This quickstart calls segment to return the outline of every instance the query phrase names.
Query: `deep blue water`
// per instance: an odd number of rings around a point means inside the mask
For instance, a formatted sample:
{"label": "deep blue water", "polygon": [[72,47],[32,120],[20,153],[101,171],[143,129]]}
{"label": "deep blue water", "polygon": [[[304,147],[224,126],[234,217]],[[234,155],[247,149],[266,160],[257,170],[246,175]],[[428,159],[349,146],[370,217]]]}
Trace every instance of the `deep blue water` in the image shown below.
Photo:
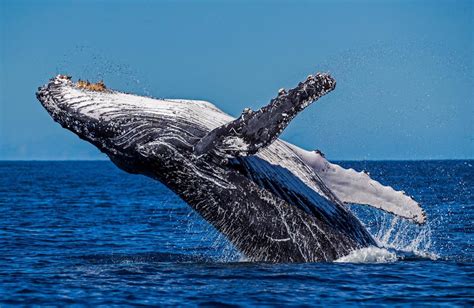
{"label": "deep blue water", "polygon": [[412,195],[425,207],[429,220],[428,225],[421,228],[365,207],[351,206],[371,231],[388,249],[378,253],[368,252],[352,259],[347,263],[273,264],[244,262],[237,252],[182,202],[161,184],[145,177],[126,174],[108,162],[0,162],[0,306],[16,304],[59,305],[71,304],[136,305],[142,304],[191,305],[285,305],[404,304],[450,304],[473,307],[474,301],[474,161],[362,162],[341,162],[344,166],[368,170],[374,178]]}

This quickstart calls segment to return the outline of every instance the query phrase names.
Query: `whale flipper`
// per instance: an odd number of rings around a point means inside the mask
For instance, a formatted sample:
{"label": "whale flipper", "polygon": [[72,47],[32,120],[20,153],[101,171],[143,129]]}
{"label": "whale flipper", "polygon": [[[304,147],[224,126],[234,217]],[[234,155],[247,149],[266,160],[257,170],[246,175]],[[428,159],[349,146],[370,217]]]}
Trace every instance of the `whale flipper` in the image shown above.
{"label": "whale flipper", "polygon": [[284,89],[280,90],[277,97],[271,100],[269,104],[254,112],[248,109],[244,110],[240,117],[213,130],[203,137],[194,147],[194,153],[197,155],[209,154],[213,153],[219,156],[228,158],[255,154],[261,149],[267,146],[277,139],[277,138],[295,116],[310,104],[335,88],[336,84],[335,80],[328,74],[319,73],[317,74],[308,76],[304,82],[300,82],[297,87],[286,91]]}
{"label": "whale flipper", "polygon": [[307,151],[293,145],[290,145],[294,152],[321,178],[324,183],[334,194],[340,200],[345,203],[367,205],[415,222],[423,225],[426,221],[426,216],[420,204],[407,195],[402,191],[397,191],[389,186],[385,186],[374,180],[365,172],[358,172],[353,169],[345,169],[338,165],[327,161],[322,153],[318,151]]}

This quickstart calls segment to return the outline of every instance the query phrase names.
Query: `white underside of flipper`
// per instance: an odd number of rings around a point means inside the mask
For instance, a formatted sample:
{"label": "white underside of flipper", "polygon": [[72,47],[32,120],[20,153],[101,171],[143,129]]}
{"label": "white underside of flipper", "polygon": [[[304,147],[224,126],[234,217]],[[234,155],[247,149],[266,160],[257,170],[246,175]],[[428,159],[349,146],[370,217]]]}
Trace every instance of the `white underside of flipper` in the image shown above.
{"label": "white underside of flipper", "polygon": [[293,145],[288,144],[300,158],[318,174],[324,182],[339,199],[345,203],[361,204],[370,206],[422,224],[425,222],[425,215],[420,205],[409,196],[405,195],[404,191],[397,191],[389,186],[385,186],[378,182],[370,178],[368,174],[364,172],[358,172],[353,169],[345,169],[338,165],[329,162],[319,153],[315,151],[307,151]]}

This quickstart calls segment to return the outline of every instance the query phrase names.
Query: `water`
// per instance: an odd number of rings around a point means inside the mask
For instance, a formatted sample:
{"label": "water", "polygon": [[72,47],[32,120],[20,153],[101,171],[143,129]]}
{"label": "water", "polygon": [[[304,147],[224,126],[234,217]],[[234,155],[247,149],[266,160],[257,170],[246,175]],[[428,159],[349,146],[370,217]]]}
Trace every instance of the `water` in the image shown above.
{"label": "water", "polygon": [[371,248],[356,252],[334,263],[294,264],[249,263],[181,201],[161,184],[145,177],[126,174],[108,162],[0,162],[0,305],[16,304],[61,305],[71,304],[112,305],[164,304],[169,305],[227,305],[370,304],[374,305],[411,304],[453,304],[471,307],[474,303],[474,195],[474,161],[432,161],[428,162],[342,162],[344,166],[368,170],[374,178],[405,191],[422,203],[427,212],[429,224],[421,228],[366,207],[351,206],[385,249]]}

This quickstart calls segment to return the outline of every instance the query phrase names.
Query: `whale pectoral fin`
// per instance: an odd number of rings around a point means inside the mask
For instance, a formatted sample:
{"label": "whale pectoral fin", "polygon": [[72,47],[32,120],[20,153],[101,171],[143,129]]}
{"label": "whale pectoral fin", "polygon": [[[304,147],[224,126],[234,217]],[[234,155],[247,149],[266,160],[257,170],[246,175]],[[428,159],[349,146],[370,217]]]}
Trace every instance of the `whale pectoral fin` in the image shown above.
{"label": "whale pectoral fin", "polygon": [[317,73],[319,74],[309,76],[304,82],[300,82],[298,86],[288,91],[280,90],[277,97],[271,100],[269,104],[254,112],[246,108],[239,118],[215,129],[210,132],[199,141],[194,147],[194,151],[196,155],[201,155],[209,153],[213,153],[221,156],[230,157],[245,156],[254,154],[262,148],[266,147],[274,141],[288,125],[295,116],[310,104],[335,88],[336,82],[329,74]]}
{"label": "whale pectoral fin", "polygon": [[328,162],[319,151],[315,151],[309,152],[292,145],[294,151],[307,165],[311,167],[324,183],[342,202],[347,203],[367,205],[413,221],[419,224],[425,223],[426,217],[424,212],[419,203],[418,203],[402,191],[397,191],[389,186],[385,186],[374,180],[365,172],[358,172],[353,169],[345,169],[338,165]]}

